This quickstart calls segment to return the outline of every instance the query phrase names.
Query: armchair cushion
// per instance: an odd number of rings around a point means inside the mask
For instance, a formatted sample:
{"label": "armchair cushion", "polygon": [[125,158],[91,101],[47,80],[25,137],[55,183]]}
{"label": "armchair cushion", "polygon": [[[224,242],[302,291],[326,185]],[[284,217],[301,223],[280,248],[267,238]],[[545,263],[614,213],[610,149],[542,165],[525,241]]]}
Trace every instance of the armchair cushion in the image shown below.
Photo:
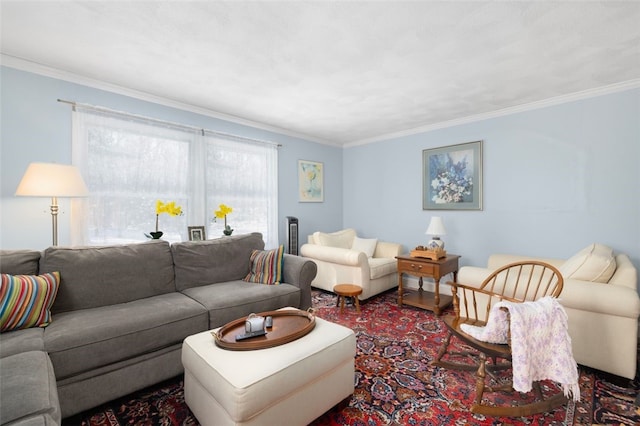
{"label": "armchair cushion", "polygon": [[383,277],[387,275],[393,274],[397,272],[397,260],[394,258],[369,258],[370,278],[375,279]]}
{"label": "armchair cushion", "polygon": [[373,257],[377,244],[377,239],[368,239],[360,238],[356,236],[353,241],[353,245],[352,245],[351,249],[357,251],[364,252],[368,258]]}
{"label": "armchair cushion", "polygon": [[603,245],[594,243],[583,249],[564,263],[559,269],[565,279],[571,278],[578,280],[603,283],[609,282],[616,269],[616,261],[611,248]]}
{"label": "armchair cushion", "polygon": [[313,235],[314,243],[323,246],[348,249],[351,249],[354,240],[356,236],[356,231],[353,229],[347,229],[331,233],[315,232]]}

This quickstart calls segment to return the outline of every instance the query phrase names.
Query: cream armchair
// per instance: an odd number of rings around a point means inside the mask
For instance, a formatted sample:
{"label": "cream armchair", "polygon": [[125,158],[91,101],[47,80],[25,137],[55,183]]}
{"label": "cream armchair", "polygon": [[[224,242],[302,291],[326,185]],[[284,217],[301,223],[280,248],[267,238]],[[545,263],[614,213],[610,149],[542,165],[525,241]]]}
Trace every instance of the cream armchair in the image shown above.
{"label": "cream armchair", "polygon": [[374,239],[364,239],[357,237],[355,229],[347,229],[332,233],[326,233],[316,232],[308,237],[308,243],[301,246],[300,251],[301,255],[308,258],[316,263],[318,271],[316,277],[310,284],[314,287],[333,292],[333,287],[337,284],[347,283],[359,286],[364,290],[358,299],[363,300],[397,286],[397,261],[394,257],[401,253],[401,244],[378,241]]}
{"label": "cream armchair", "polygon": [[540,260],[556,266],[564,276],[564,288],[558,299],[568,315],[568,325],[574,357],[579,364],[631,379],[635,377],[637,364],[638,326],[638,319],[640,315],[640,298],[637,291],[637,272],[627,255],[621,254],[614,255],[611,249],[598,244],[592,244],[568,260],[529,257],[513,255],[497,254],[491,255],[486,268],[466,266],[461,268],[458,273],[458,282],[475,286],[480,284],[494,270],[504,265],[528,259]]}

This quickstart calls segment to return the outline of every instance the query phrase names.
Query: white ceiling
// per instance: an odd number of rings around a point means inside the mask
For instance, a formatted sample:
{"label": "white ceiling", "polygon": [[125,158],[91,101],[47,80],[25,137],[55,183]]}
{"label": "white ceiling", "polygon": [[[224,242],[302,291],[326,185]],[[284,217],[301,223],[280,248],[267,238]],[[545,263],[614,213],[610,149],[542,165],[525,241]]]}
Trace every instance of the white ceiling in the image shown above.
{"label": "white ceiling", "polygon": [[267,1],[1,1],[1,50],[4,60],[23,60],[87,79],[95,80],[190,106],[216,115],[337,145],[351,145],[415,131],[443,123],[610,86],[635,85],[640,81],[640,2],[590,1],[535,2],[451,1]]}

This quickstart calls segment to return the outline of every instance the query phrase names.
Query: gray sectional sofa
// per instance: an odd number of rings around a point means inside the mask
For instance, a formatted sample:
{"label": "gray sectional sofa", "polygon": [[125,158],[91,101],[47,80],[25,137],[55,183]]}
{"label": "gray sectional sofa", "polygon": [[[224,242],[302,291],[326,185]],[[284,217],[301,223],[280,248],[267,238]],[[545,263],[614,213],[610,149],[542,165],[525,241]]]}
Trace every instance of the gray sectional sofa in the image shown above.
{"label": "gray sectional sofa", "polygon": [[310,284],[318,270],[311,260],[284,254],[283,281],[280,285],[263,285],[242,281],[249,271],[251,252],[265,249],[261,234],[255,233],[212,240],[171,244],[160,240],[119,246],[66,248],[52,246],[44,251],[0,251],[0,269],[1,273],[33,275],[57,271],[61,274],[60,288],[52,308],[53,320],[47,327],[3,332],[0,337],[0,424],[48,425],[57,424],[64,418],[182,373],[181,344],[187,336],[219,326],[250,313],[290,306],[306,309],[311,306]]}

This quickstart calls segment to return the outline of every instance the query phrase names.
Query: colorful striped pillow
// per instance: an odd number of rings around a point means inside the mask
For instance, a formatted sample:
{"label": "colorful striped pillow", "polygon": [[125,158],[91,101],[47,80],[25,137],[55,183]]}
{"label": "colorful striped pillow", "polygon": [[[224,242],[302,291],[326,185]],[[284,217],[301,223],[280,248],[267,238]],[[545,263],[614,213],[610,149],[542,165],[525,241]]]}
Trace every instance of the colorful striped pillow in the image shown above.
{"label": "colorful striped pillow", "polygon": [[0,331],[4,332],[12,330],[24,329],[34,327],[46,327],[51,321],[51,309],[58,291],[60,280],[60,272],[54,272],[37,276],[29,275],[17,275],[1,274],[0,297]]}
{"label": "colorful striped pillow", "polygon": [[243,281],[266,284],[269,285],[280,284],[282,277],[284,246],[280,245],[278,249],[268,250],[267,251],[253,250],[250,259],[250,271]]}

